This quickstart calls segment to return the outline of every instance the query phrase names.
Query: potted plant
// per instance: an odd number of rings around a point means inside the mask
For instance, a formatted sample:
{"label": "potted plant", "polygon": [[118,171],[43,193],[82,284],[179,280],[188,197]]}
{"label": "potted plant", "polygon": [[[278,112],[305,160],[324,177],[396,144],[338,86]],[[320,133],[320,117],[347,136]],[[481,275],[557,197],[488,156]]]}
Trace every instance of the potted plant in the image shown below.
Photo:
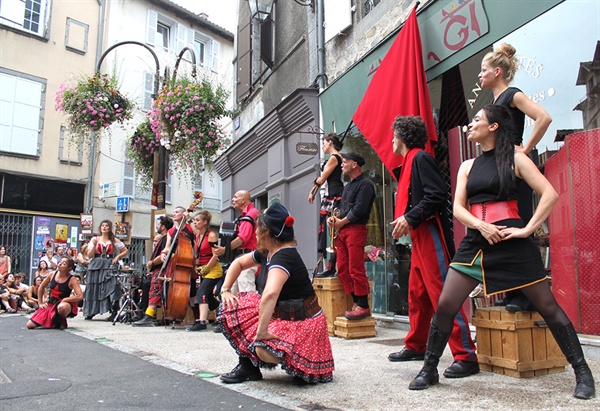
{"label": "potted plant", "polygon": [[116,78],[97,73],[93,76],[83,76],[75,85],[69,84],[61,84],[55,98],[55,109],[68,115],[67,121],[70,134],[81,135],[86,135],[91,131],[97,132],[108,127],[116,122],[121,123],[132,118],[134,105],[130,100],[120,93],[116,86]]}
{"label": "potted plant", "polygon": [[[213,160],[219,151],[225,149],[230,142],[220,123],[222,117],[232,115],[225,107],[228,97],[228,92],[220,85],[214,86],[205,78],[200,81],[185,79],[174,80],[166,84],[157,95],[152,110],[148,113],[151,129],[157,141],[167,149],[175,171],[191,178],[203,167],[205,161]],[[152,149],[157,149],[153,142]],[[131,143],[129,153],[133,150]],[[148,143],[142,149],[149,147]]]}

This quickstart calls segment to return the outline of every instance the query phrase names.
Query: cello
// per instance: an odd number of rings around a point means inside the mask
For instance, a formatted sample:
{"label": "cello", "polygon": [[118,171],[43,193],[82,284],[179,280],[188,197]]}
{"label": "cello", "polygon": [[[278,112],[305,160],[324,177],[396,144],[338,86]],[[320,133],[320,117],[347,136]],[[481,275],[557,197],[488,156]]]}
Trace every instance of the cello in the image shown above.
{"label": "cello", "polygon": [[[186,316],[189,303],[189,298],[191,275],[194,268],[194,254],[191,240],[180,234],[186,223],[187,218],[183,217],[173,238],[165,260],[158,275],[159,279],[164,281],[163,294],[163,304],[164,318],[170,320],[183,320]],[[196,206],[202,201],[203,197],[202,193],[198,191],[194,193],[195,200],[190,205],[186,211],[193,212]],[[169,264],[171,264],[171,274],[168,278],[163,276],[163,273]]]}

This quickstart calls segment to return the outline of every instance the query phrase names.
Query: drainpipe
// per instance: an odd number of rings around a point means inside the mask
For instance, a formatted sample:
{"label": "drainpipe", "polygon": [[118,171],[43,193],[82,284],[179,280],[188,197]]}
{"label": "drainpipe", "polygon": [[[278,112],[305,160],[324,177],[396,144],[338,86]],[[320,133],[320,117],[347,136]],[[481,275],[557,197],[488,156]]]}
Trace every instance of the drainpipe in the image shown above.
{"label": "drainpipe", "polygon": [[320,92],[321,90],[322,92],[327,85],[325,70],[325,40],[324,13],[324,0],[316,0],[317,6],[317,62],[318,74],[317,79]]}
{"label": "drainpipe", "polygon": [[[93,208],[94,175],[95,175],[96,162],[97,152],[96,154],[95,132],[91,131],[91,139],[89,163],[87,182],[85,204],[85,212],[90,213]],[[103,0],[97,0],[99,6],[98,29],[96,53],[94,68],[96,67],[102,53],[104,41],[104,33],[105,25],[104,25],[106,9]]]}

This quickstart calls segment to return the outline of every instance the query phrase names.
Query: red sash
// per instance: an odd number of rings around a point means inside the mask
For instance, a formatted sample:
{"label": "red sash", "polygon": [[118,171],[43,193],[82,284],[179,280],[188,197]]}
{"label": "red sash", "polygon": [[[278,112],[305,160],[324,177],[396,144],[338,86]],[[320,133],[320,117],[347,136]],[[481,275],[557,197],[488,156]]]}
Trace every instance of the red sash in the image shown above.
{"label": "red sash", "polygon": [[412,165],[415,155],[423,149],[417,148],[413,148],[408,151],[404,157],[398,182],[398,188],[394,218],[395,220],[404,214],[408,205],[409,197],[409,189],[411,181],[412,171]]}

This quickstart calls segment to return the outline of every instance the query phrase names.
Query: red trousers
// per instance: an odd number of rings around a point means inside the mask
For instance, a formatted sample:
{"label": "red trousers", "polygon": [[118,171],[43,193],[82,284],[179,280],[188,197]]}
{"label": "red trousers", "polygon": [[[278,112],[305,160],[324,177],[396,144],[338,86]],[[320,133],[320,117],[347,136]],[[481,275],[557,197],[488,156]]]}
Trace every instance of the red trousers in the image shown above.
{"label": "red trousers", "polygon": [[[436,219],[427,220],[416,228],[410,230],[412,245],[411,267],[408,288],[408,295],[410,331],[405,338],[405,348],[418,352],[424,352],[426,348],[431,319],[437,307],[449,265],[449,255]],[[449,345],[455,361],[477,361],[474,344],[471,338],[467,316],[462,308],[455,318],[454,325],[449,341]]]}
{"label": "red trousers", "polygon": [[367,229],[366,225],[358,224],[349,224],[340,229],[337,239],[336,245],[337,253],[337,266],[338,276],[342,283],[346,294],[352,293],[356,296],[367,296],[370,292],[369,283],[364,264],[364,248],[366,244],[367,233]]}

